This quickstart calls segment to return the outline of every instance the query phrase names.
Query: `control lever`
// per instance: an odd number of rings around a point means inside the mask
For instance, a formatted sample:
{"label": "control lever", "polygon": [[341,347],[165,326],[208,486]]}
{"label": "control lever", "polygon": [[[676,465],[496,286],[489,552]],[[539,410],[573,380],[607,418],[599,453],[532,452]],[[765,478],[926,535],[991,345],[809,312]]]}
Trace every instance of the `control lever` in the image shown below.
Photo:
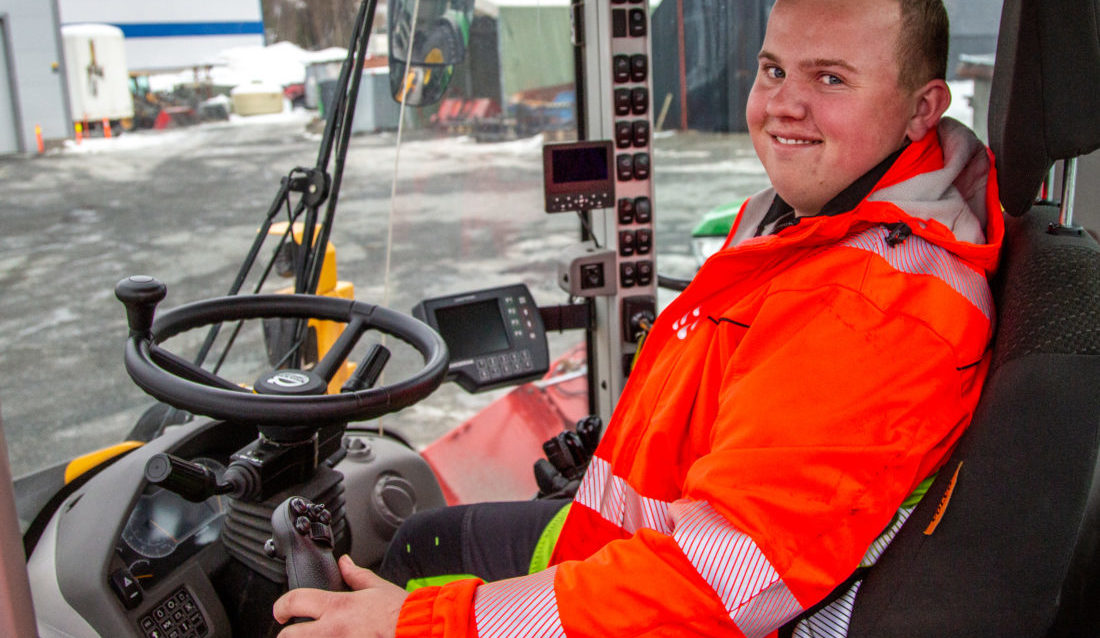
{"label": "control lever", "polygon": [[214,471],[207,467],[169,454],[160,453],[151,457],[145,467],[144,474],[147,481],[175,493],[192,502],[201,502],[214,495],[227,494],[235,498],[241,498],[253,494],[257,488],[257,479],[247,466],[232,464],[226,469],[223,481],[219,481]]}
{"label": "control lever", "polygon": [[273,537],[265,543],[264,549],[268,556],[285,559],[289,590],[303,587],[334,591],[347,591],[332,551],[334,544],[331,526],[332,516],[323,504],[315,504],[303,497],[292,496],[276,507],[271,517]]}
{"label": "control lever", "polygon": [[135,275],[122,280],[116,285],[115,292],[116,296],[125,306],[131,336],[145,337],[150,334],[156,305],[165,298],[167,291],[165,284],[149,276]]}
{"label": "control lever", "polygon": [[603,422],[598,416],[592,415],[577,422],[575,430],[563,432],[543,443],[543,449],[547,458],[537,460],[534,467],[535,478],[539,489],[539,497],[570,497],[574,495],[597,447],[603,428]]}
{"label": "control lever", "polygon": [[341,393],[348,393],[373,387],[379,378],[391,355],[390,351],[380,344],[371,344],[367,353],[349,379],[341,388]]}
{"label": "control lever", "polygon": [[603,428],[603,421],[598,415],[591,415],[580,420],[576,423],[575,430],[583,444],[583,448],[587,455],[586,462],[594,455],[602,434]]}

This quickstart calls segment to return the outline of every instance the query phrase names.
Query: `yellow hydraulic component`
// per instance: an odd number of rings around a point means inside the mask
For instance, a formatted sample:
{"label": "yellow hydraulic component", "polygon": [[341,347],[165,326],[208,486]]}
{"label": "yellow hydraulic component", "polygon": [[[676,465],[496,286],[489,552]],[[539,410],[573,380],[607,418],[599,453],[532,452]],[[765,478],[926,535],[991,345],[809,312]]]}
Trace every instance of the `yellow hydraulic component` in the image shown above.
{"label": "yellow hydraulic component", "polygon": [[[351,282],[338,280],[336,253],[335,247],[329,242],[326,248],[316,295],[354,300],[354,286]],[[344,330],[345,324],[340,322],[315,320],[310,319],[308,325],[316,336],[316,349],[318,360],[324,357]],[[332,394],[339,393],[340,389],[354,371],[356,364],[348,361],[338,370],[328,385],[328,393]],[[269,235],[282,236],[287,232],[288,222],[279,222],[271,225]],[[293,242],[300,248],[304,230],[303,223],[294,223]],[[294,288],[288,287],[275,291],[281,294],[293,294]]]}
{"label": "yellow hydraulic component", "polygon": [[140,441],[126,441],[121,443],[83,455],[70,461],[66,467],[64,480],[66,485],[86,472],[98,466],[108,460],[143,445]]}

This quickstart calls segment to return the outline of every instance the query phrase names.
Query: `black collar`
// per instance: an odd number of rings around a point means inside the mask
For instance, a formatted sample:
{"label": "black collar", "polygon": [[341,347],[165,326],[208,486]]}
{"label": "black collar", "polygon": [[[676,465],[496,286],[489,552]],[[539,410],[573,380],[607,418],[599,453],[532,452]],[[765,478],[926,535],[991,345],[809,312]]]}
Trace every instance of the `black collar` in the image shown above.
{"label": "black collar", "polygon": [[[855,181],[824,205],[816,216],[833,216],[849,212],[868,196],[873,188],[892,166],[909,144],[908,138],[903,146]],[[791,206],[776,194],[768,211],[757,227],[755,236],[773,234],[783,229],[797,224],[799,220]]]}

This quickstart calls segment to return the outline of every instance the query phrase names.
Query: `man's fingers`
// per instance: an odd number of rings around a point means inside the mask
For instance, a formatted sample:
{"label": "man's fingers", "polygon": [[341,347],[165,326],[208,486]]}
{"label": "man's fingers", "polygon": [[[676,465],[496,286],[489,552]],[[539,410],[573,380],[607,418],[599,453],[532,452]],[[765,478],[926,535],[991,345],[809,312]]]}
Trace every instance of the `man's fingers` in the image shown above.
{"label": "man's fingers", "polygon": [[353,590],[359,590],[375,586],[383,582],[382,579],[369,570],[364,568],[358,567],[348,555],[344,555],[339,558],[338,565],[343,579],[348,586]]}
{"label": "man's fingers", "polygon": [[277,635],[277,638],[304,638],[311,637],[315,638],[318,634],[315,628],[316,622],[312,621],[288,625],[282,628]]}
{"label": "man's fingers", "polygon": [[331,593],[318,589],[300,588],[289,591],[278,599],[273,606],[273,615],[277,622],[284,624],[292,618],[297,617],[318,618],[326,606]]}

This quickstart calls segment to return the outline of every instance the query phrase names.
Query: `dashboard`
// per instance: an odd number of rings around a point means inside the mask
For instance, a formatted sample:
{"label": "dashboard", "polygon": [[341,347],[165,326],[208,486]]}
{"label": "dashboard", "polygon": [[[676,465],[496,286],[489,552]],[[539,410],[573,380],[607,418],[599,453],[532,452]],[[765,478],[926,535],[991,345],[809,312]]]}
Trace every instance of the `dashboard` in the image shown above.
{"label": "dashboard", "polygon": [[[189,501],[173,492],[149,484],[144,490],[134,505],[115,547],[119,563],[111,572],[120,571],[146,588],[155,586],[182,564],[219,539],[228,509],[228,497],[216,495],[197,503]],[[221,462],[205,456],[188,459],[210,468],[221,478],[226,466]]]}
{"label": "dashboard", "polygon": [[[211,638],[270,635],[274,627],[270,606],[286,587],[280,563],[274,571],[258,569],[241,557],[240,547],[260,555],[271,528],[263,523],[274,503],[246,503],[216,496],[194,503],[144,481],[144,466],[154,454],[169,453],[222,472],[232,454],[257,438],[256,428],[224,422],[201,420],[168,430],[164,435],[116,460],[67,497],[46,525],[27,563],[41,637],[90,638],[101,636],[155,638]],[[417,453],[397,440],[362,430],[349,430],[345,436],[346,456],[331,469],[323,464],[314,480],[294,491],[312,499],[311,489],[337,489],[342,496],[346,528],[352,540],[349,552],[359,565],[376,565],[400,522],[387,507],[386,495],[400,488],[402,501],[418,509],[443,506],[446,502],[431,469]],[[242,509],[259,513],[255,518],[241,519]],[[243,545],[231,548],[230,535]]]}

